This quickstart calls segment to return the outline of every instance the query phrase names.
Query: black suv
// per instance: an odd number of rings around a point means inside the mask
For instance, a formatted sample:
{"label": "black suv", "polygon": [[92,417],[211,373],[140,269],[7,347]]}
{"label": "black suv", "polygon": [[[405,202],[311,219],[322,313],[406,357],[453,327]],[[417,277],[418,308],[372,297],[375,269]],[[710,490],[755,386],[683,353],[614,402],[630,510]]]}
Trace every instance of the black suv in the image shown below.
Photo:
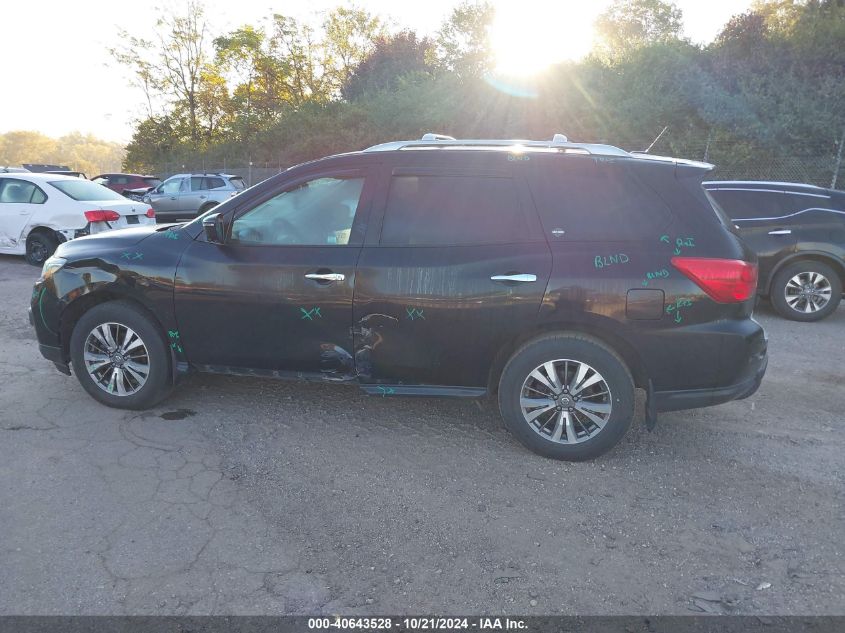
{"label": "black suv", "polygon": [[703,186],[735,224],[740,236],[755,250],[759,259],[759,294],[769,298],[776,311],[786,318],[798,321],[815,321],[825,318],[835,311],[840,303],[845,277],[845,192],[801,184],[751,181],[708,181]]}
{"label": "black suv", "polygon": [[46,264],[32,295],[31,312],[42,354],[68,375],[71,365],[83,387],[99,401],[113,407],[146,408],[163,399],[180,376],[191,371],[354,383],[374,396],[497,396],[506,427],[535,452],[561,459],[590,459],[615,446],[633,421],[635,387],[646,390],[646,421],[653,426],[657,412],[708,406],[751,395],[758,387],[768,364],[766,334],[751,317],[757,273],[755,256],[711,205],[700,183],[710,164],[629,154],[612,146],[571,143],[557,135],[553,141],[462,141],[428,134],[420,141],[394,142],[297,166],[256,186],[189,223],[119,231],[66,242]]}

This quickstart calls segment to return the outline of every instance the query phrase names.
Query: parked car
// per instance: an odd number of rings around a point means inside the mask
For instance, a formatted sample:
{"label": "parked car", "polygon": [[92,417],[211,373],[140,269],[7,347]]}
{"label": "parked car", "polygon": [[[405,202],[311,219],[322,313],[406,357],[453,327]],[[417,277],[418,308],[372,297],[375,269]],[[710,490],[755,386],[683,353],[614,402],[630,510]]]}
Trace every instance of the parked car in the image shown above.
{"label": "parked car", "polygon": [[96,176],[92,180],[117,192],[125,196],[129,191],[136,192],[142,189],[144,193],[158,186],[162,182],[158,177],[149,175],[118,173],[108,173]]}
{"label": "parked car", "polygon": [[166,219],[176,219],[194,217],[204,213],[218,204],[227,200],[247,188],[244,180],[238,175],[216,174],[178,174],[170,177],[147,194],[143,199],[153,207],[157,215]]}
{"label": "parked car", "polygon": [[0,253],[22,254],[30,264],[41,266],[62,242],[78,237],[124,227],[155,223],[154,212],[146,205],[134,203],[95,183],[69,176],[43,173],[0,174]]}
{"label": "parked car", "polygon": [[759,260],[758,292],[768,298],[776,311],[785,318],[800,321],[816,321],[833,314],[841,301],[845,276],[845,192],[796,183],[745,181],[709,181],[703,185],[736,226],[740,235],[757,253]]}
{"label": "parked car", "polygon": [[29,170],[21,167],[7,166],[0,166],[0,173],[29,173]]}
{"label": "parked car", "polygon": [[756,257],[711,205],[700,184],[711,164],[633,155],[612,146],[572,143],[557,135],[552,142],[504,141],[460,141],[429,134],[419,141],[394,142],[297,166],[275,176],[187,224],[140,228],[64,243],[46,265],[34,289],[31,312],[42,354],[66,374],[72,369],[87,393],[108,406],[140,410],[157,404],[188,371],[354,383],[377,397],[496,395],[506,425],[526,446],[543,455],[570,460],[590,459],[614,447],[633,422],[635,387],[646,390],[646,422],[652,427],[658,412],[709,406],[751,395],[759,386],[767,366],[767,338],[751,316],[756,284]]}

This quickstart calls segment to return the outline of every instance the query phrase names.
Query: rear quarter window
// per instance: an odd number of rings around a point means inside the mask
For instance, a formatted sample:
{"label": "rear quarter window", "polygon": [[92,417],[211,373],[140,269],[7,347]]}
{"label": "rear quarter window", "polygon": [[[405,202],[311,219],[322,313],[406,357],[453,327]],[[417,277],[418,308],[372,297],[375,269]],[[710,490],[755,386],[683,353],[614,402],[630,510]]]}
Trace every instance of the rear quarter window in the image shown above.
{"label": "rear quarter window", "polygon": [[[672,215],[664,201],[621,161],[598,161],[590,157],[578,156],[555,157],[529,171],[529,183],[546,235],[558,240],[575,241],[621,241],[651,238],[661,232],[672,220]],[[565,231],[561,236],[557,231]]]}
{"label": "rear quarter window", "polygon": [[724,188],[722,189],[709,189],[709,195],[713,197],[732,220],[773,218],[782,216],[787,213],[786,204],[786,195],[780,191],[771,191],[749,190]]}
{"label": "rear quarter window", "polygon": [[528,240],[528,229],[513,179],[504,177],[420,175],[393,176],[390,186],[380,244],[395,246],[419,245],[424,246],[512,243]]}

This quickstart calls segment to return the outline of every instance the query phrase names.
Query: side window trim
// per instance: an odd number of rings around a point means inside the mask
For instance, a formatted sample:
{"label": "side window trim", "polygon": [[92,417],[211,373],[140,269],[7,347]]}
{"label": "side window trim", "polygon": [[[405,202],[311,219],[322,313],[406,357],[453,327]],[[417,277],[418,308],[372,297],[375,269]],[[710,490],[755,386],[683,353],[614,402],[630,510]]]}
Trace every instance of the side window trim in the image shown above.
{"label": "side window trim", "polygon": [[334,248],[360,248],[363,244],[372,205],[377,165],[363,167],[342,167],[335,169],[321,169],[299,175],[278,187],[268,190],[265,194],[255,198],[233,210],[227,222],[225,242],[239,247],[260,248],[314,248],[316,245],[254,244],[242,244],[231,239],[231,232],[235,222],[244,215],[275,197],[293,190],[307,182],[321,178],[364,178],[364,183],[353,221],[349,244],[325,245]]}

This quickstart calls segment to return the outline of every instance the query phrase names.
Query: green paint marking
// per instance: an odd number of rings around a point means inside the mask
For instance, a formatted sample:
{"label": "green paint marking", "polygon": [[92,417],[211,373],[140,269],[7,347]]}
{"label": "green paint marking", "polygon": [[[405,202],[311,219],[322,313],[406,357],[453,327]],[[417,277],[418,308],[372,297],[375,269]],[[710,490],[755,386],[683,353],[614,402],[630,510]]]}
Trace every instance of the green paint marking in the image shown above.
{"label": "green paint marking", "polygon": [[595,268],[599,269],[613,265],[626,264],[630,262],[630,259],[628,255],[624,253],[615,254],[606,256],[596,255],[593,260]]}
{"label": "green paint marking", "polygon": [[178,233],[172,229],[167,229],[164,233],[164,235],[167,239],[178,240],[180,239],[179,233]]}
{"label": "green paint marking", "polygon": [[425,310],[410,306],[406,307],[406,316],[411,320],[421,319],[425,320],[425,317],[423,313]]}
{"label": "green paint marking", "polygon": [[378,390],[382,397],[384,397],[387,395],[391,395],[395,394],[395,389],[391,387],[387,387],[380,385],[379,384],[378,389]]}
{"label": "green paint marking", "polygon": [[668,244],[670,243],[670,239],[668,235],[661,235],[660,240],[662,242],[664,242]]}
{"label": "green paint marking", "polygon": [[321,309],[320,307],[315,307],[309,310],[302,307],[299,308],[302,313],[301,320],[306,320],[314,321],[314,316],[322,318]]}

